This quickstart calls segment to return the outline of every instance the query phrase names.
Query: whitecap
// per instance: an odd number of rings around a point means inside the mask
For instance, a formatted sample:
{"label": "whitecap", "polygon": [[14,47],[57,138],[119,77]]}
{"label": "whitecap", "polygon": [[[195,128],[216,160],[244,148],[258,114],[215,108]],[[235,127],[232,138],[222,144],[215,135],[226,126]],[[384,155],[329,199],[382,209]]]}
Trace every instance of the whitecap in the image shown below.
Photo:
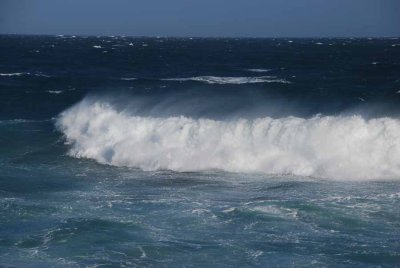
{"label": "whitecap", "polygon": [[90,158],[102,163],[111,165],[136,167],[146,170],[155,170],[166,169],[178,171],[194,171],[218,169],[236,172],[260,172],[268,174],[288,174],[326,178],[367,180],[374,179],[400,179],[400,166],[398,162],[400,158],[400,120],[393,118],[382,118],[366,119],[359,115],[347,116],[318,116],[311,118],[286,117],[280,118],[263,117],[255,119],[240,119],[223,121],[201,118],[197,119],[180,116],[161,118],[132,115],[126,112],[120,112],[107,102],[97,101],[84,101],[62,113],[56,124],[71,145],[70,156]]}
{"label": "whitecap", "polygon": [[24,72],[19,72],[17,73],[0,73],[0,76],[6,76],[10,77],[13,76],[30,76],[34,75],[32,76],[43,77],[51,77],[51,76],[40,72],[36,73]]}
{"label": "whitecap", "polygon": [[61,90],[48,90],[47,92],[51,94],[60,94],[64,92]]}
{"label": "whitecap", "polygon": [[20,76],[25,75],[30,73],[0,73],[0,76]]}
{"label": "whitecap", "polygon": [[228,77],[206,76],[196,76],[198,77],[178,78],[168,78],[162,79],[160,80],[167,81],[180,81],[178,82],[190,81],[201,82],[209,84],[242,84],[265,83],[291,83],[288,81],[283,79],[279,79],[274,76],[247,77]]}
{"label": "whitecap", "polygon": [[269,69],[247,69],[247,71],[259,73],[262,73],[272,71]]}

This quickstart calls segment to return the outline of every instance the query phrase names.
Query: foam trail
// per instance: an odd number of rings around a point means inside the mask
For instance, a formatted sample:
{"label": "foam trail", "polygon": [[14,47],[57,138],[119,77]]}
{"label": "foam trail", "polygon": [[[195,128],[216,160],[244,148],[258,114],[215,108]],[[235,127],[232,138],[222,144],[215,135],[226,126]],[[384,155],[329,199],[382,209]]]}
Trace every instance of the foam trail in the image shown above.
{"label": "foam trail", "polygon": [[39,77],[51,77],[51,76],[46,74],[40,73],[42,72],[31,74],[33,73],[25,72],[22,72],[18,73],[0,73],[0,76],[10,77],[15,76],[29,76],[31,75]]}
{"label": "foam trail", "polygon": [[209,84],[243,84],[266,83],[290,83],[289,81],[282,79],[277,78],[274,76],[270,76],[248,77],[229,77],[207,76],[196,76],[198,77],[178,78],[168,78],[162,79],[160,80],[169,81],[179,81],[181,82],[186,81],[190,81],[201,82]]}
{"label": "foam trail", "polygon": [[95,159],[99,162],[112,165],[138,167],[146,170],[169,169],[179,171],[193,171],[213,169],[219,169],[236,172],[262,172],[272,174],[289,174],[339,179],[391,179],[400,178],[400,120],[391,118],[365,119],[360,116],[333,116],[315,117],[308,119],[293,117],[275,119],[268,117],[251,120],[241,119],[226,121],[180,117],[159,118],[134,116],[117,110],[107,102],[95,102],[83,101],[60,115],[57,122],[58,127],[65,135],[68,142],[72,144],[70,152],[71,156]]}
{"label": "foam trail", "polygon": [[0,76],[21,76],[25,74],[30,74],[28,73],[0,73]]}

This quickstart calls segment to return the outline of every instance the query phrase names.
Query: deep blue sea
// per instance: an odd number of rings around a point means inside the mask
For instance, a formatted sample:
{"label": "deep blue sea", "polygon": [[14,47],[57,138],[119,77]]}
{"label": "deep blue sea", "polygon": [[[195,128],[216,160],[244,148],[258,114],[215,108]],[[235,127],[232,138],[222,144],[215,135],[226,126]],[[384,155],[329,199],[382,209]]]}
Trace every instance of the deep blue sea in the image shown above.
{"label": "deep blue sea", "polygon": [[138,38],[118,36],[30,36],[0,35],[0,266],[9,267],[400,267],[400,39],[276,39]]}

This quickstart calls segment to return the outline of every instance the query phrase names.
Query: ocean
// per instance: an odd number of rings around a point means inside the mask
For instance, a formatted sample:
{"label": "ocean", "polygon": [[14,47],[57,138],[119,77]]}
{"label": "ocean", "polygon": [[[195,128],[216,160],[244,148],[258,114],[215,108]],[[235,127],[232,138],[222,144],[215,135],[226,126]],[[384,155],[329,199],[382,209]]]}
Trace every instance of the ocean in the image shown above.
{"label": "ocean", "polygon": [[0,35],[0,265],[6,267],[400,267],[400,38],[331,39],[179,38],[147,38],[115,36],[35,36]]}

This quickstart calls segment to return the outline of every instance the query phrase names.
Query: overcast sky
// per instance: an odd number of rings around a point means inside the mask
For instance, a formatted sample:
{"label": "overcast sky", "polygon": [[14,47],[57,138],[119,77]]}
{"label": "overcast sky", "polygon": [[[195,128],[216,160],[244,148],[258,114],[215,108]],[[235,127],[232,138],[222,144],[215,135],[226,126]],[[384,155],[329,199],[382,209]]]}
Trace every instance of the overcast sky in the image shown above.
{"label": "overcast sky", "polygon": [[214,37],[218,36],[241,37],[336,37],[385,36],[400,36],[400,0],[195,0],[61,0],[0,0],[0,33],[33,34],[115,35],[150,36],[185,36]]}

